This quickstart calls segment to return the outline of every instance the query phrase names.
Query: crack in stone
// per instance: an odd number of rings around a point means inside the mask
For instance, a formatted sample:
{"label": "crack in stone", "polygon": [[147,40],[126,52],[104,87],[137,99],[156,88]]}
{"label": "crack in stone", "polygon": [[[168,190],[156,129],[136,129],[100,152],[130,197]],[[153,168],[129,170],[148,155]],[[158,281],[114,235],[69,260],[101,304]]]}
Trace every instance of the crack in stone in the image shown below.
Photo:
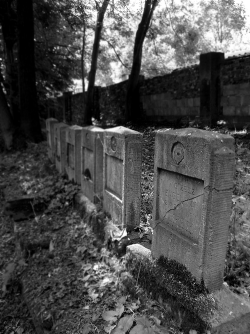
{"label": "crack in stone", "polygon": [[[176,210],[177,207],[183,203],[198,198],[203,195],[205,195],[203,194],[205,193],[201,194],[197,196],[190,198],[186,200],[182,201],[175,206],[175,207],[168,210],[165,214],[163,218],[159,221],[157,223],[153,229],[154,230],[155,230],[157,226],[161,223],[162,223],[163,220],[169,212]],[[210,191],[213,191],[214,190],[218,192],[231,191],[233,190],[233,187],[228,188],[221,190],[218,189],[214,187],[212,188],[209,186],[207,186],[205,187],[204,188],[205,191],[208,187],[208,190],[210,187]],[[166,204],[165,200],[164,203]]]}
{"label": "crack in stone", "polygon": [[210,188],[212,192],[214,190],[218,192],[231,191],[233,190],[233,187],[228,188],[224,189],[220,189],[220,190],[214,187],[212,189],[210,186],[206,186],[204,189],[205,191],[208,187],[208,190]]}
{"label": "crack in stone", "polygon": [[[194,197],[184,200],[179,203],[173,208],[169,209],[165,214],[163,218],[159,221],[157,223],[153,229],[153,230],[161,223],[162,223],[163,220],[170,211],[172,211],[176,210],[177,207],[184,203],[200,197],[204,195],[204,193],[200,194]],[[166,204],[168,203],[165,203],[165,200],[164,203]]]}

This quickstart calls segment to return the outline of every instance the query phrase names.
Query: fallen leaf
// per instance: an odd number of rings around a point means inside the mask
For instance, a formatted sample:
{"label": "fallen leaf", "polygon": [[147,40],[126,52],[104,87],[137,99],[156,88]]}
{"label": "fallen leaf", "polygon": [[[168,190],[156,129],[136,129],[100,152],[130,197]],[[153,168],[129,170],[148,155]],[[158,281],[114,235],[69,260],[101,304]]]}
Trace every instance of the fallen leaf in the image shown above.
{"label": "fallen leaf", "polygon": [[161,320],[154,316],[150,316],[150,317],[155,323],[155,324],[159,326],[161,324]]}
{"label": "fallen leaf", "polygon": [[104,331],[109,334],[110,334],[113,329],[114,329],[115,325],[108,324],[108,325],[104,327]]}
{"label": "fallen leaf", "polygon": [[127,307],[132,310],[137,310],[139,307],[140,306],[136,303],[134,302],[129,305]]}
{"label": "fallen leaf", "polygon": [[118,304],[115,311],[117,312],[118,317],[119,317],[123,314],[124,310],[124,305],[120,304]]}
{"label": "fallen leaf", "polygon": [[133,316],[124,316],[124,317],[120,319],[117,326],[111,333],[112,334],[125,334],[131,328],[133,324],[134,318]]}
{"label": "fallen leaf", "polygon": [[133,334],[142,334],[146,333],[144,331],[144,326],[140,324],[138,324],[128,333]]}
{"label": "fallen leaf", "polygon": [[83,253],[87,250],[87,247],[85,246],[78,246],[77,251],[76,249],[76,253],[80,252]]}
{"label": "fallen leaf", "polygon": [[99,318],[100,314],[93,314],[92,318],[92,322],[94,322]]}
{"label": "fallen leaf", "polygon": [[82,330],[81,329],[81,334],[88,334],[91,330],[91,325],[89,324],[85,324]]}
{"label": "fallen leaf", "polygon": [[139,317],[137,318],[136,319],[136,323],[139,324],[140,324],[145,327],[151,327],[151,323],[144,317]]}
{"label": "fallen leaf", "polygon": [[126,301],[126,296],[123,296],[119,298],[117,302],[117,304],[124,304]]}
{"label": "fallen leaf", "polygon": [[106,277],[101,281],[100,286],[101,287],[107,286],[106,285],[111,283],[112,281],[113,283],[113,278],[107,277]]}
{"label": "fallen leaf", "polygon": [[88,281],[91,276],[92,275],[86,275],[86,276],[81,279],[81,280],[86,282],[87,281]]}
{"label": "fallen leaf", "polygon": [[22,266],[27,266],[27,264],[24,259],[20,259],[18,262],[19,265]]}
{"label": "fallen leaf", "polygon": [[117,312],[115,311],[106,311],[102,314],[102,318],[106,321],[111,322],[115,322],[117,319]]}
{"label": "fallen leaf", "polygon": [[51,253],[54,249],[53,241],[51,239],[49,246],[49,250]]}

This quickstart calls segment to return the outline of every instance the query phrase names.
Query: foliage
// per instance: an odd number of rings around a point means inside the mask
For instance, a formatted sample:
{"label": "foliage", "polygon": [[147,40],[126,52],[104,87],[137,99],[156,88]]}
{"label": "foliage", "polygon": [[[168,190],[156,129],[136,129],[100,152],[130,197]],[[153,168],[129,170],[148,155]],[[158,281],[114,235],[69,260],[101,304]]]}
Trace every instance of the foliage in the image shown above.
{"label": "foliage", "polygon": [[203,32],[208,31],[212,33],[214,41],[215,51],[225,51],[225,43],[229,43],[228,42],[233,39],[233,33],[240,33],[244,27],[246,23],[245,10],[242,3],[238,3],[234,0],[201,0],[202,18],[202,23],[200,19],[200,21]]}

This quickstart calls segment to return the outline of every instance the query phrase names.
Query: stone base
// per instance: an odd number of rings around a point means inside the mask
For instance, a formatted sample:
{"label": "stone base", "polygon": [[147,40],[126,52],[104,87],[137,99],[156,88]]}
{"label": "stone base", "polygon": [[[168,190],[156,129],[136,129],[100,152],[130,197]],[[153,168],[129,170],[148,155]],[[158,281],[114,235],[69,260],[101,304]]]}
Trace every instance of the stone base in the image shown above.
{"label": "stone base", "polygon": [[188,288],[180,282],[179,278],[169,277],[163,277],[165,273],[159,275],[161,272],[157,263],[152,259],[150,250],[138,244],[134,244],[127,247],[127,267],[132,274],[135,274],[139,284],[142,284],[144,288],[154,295],[158,296],[160,292],[161,297],[170,307],[174,316],[174,310],[179,308],[182,315],[182,322],[181,326],[184,333],[189,333],[190,330],[195,330],[199,333],[204,333],[209,329],[211,334],[250,334],[250,303],[239,296],[230,291],[228,287],[224,284],[222,289],[210,294],[205,294],[201,293],[195,294],[188,294]]}

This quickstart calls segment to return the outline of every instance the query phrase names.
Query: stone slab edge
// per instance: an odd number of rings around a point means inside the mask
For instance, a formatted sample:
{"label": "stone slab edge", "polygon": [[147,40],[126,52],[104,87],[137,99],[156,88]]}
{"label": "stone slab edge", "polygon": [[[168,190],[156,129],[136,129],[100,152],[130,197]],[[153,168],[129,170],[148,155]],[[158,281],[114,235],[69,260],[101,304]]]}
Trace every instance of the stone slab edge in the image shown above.
{"label": "stone slab edge", "polygon": [[[201,294],[190,299],[189,308],[198,320],[200,318],[200,323],[204,330],[209,329],[211,334],[250,334],[250,305],[247,301],[230,291],[224,284],[222,289],[213,293],[206,295]],[[129,271],[133,271],[133,264],[131,268],[131,259],[134,259],[134,266],[140,266],[143,260],[145,261],[151,274],[152,278],[157,284],[163,293],[165,292],[170,295],[172,295],[178,304],[185,307],[185,303],[190,296],[185,296],[185,288],[182,292],[179,288],[176,294],[173,290],[174,285],[179,283],[172,278],[169,284],[162,286],[161,281],[162,283],[161,277],[154,276],[154,270],[150,270],[154,268],[155,264],[152,258],[150,250],[138,244],[135,244],[127,246],[127,255],[126,255]],[[189,324],[190,328],[185,328],[185,333],[193,329]],[[205,311],[204,305],[208,306],[207,310]],[[138,275],[138,283],[140,279]]]}

